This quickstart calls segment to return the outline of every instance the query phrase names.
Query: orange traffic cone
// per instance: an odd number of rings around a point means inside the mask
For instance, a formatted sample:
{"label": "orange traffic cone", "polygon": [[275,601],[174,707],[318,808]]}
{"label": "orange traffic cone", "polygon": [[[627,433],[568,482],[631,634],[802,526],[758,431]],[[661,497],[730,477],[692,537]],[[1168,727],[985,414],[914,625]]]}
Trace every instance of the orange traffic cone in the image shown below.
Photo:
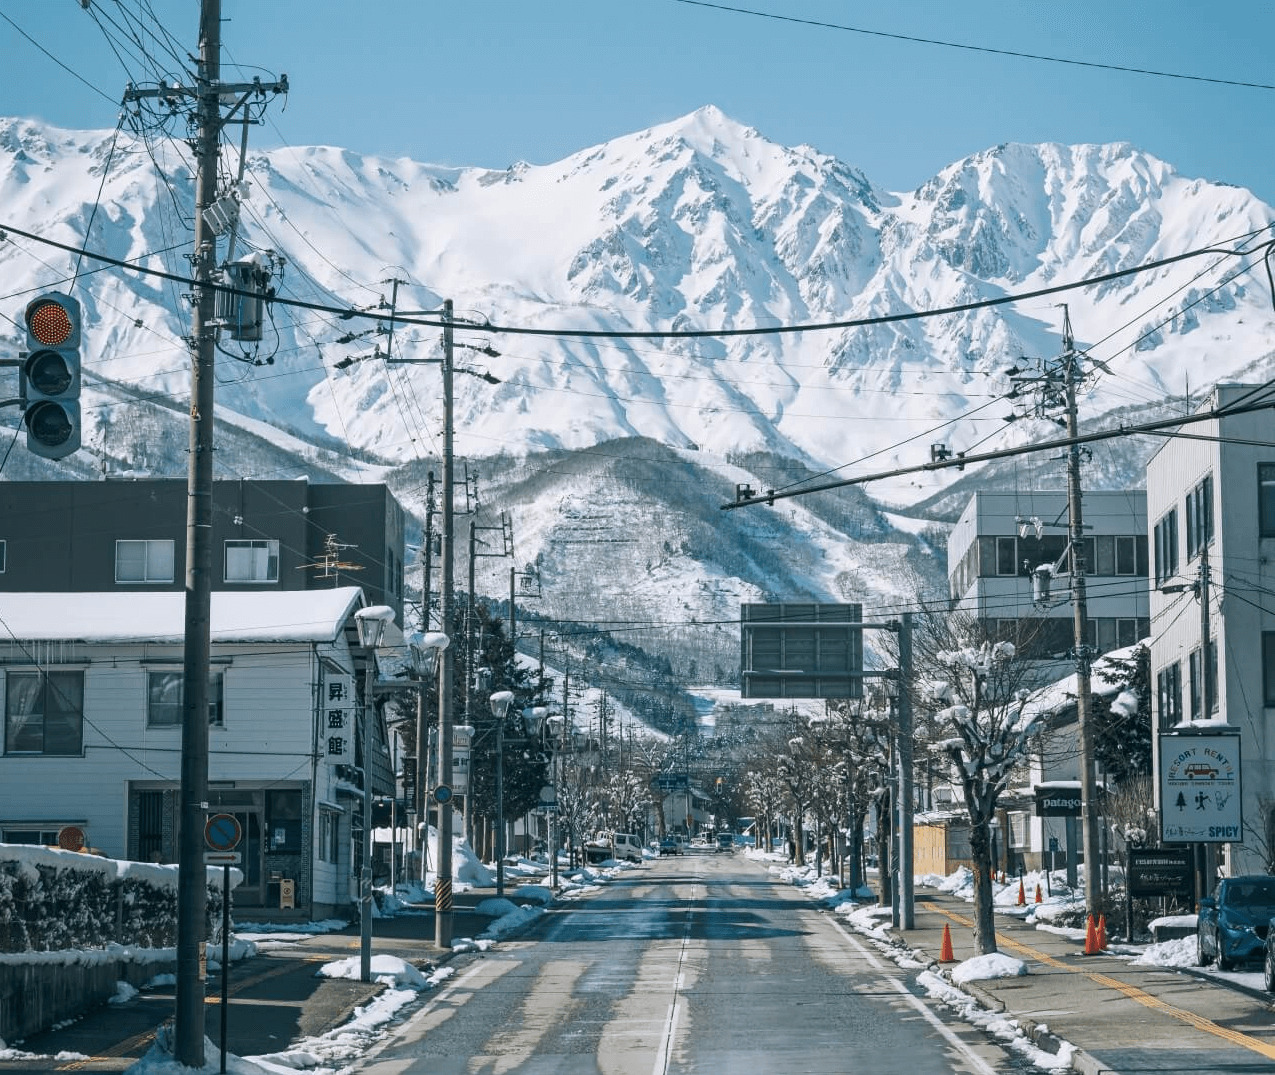
{"label": "orange traffic cone", "polygon": [[1026,906],[1027,901],[1026,900],[1024,884],[1023,880],[1020,876],[1020,882],[1017,900],[1017,906]]}
{"label": "orange traffic cone", "polygon": [[942,937],[940,957],[940,962],[945,963],[955,962],[955,958],[953,948],[949,924],[945,923]]}
{"label": "orange traffic cone", "polygon": [[1107,941],[1105,919],[1105,915],[1100,915],[1098,920],[1097,931],[1097,946],[1100,951],[1106,951],[1108,946]]}
{"label": "orange traffic cone", "polygon": [[1093,915],[1087,916],[1087,924],[1084,951],[1084,955],[1094,955],[1099,953],[1099,949],[1097,933]]}
{"label": "orange traffic cone", "polygon": [[1035,889],[1035,903],[1039,904],[1043,903],[1043,896],[1041,887],[1038,882]]}

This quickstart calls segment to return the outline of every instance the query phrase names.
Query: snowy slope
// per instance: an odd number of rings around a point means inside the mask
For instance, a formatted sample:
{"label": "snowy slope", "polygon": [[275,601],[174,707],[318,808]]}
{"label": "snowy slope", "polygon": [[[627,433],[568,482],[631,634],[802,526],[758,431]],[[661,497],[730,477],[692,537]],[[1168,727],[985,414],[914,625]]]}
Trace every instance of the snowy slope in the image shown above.
{"label": "snowy slope", "polygon": [[[1058,486],[1047,459],[883,482],[868,491],[905,512],[886,517],[858,490],[723,514],[737,481],[763,490],[863,459],[871,470],[926,461],[930,442],[984,449],[1057,432],[1046,423],[1005,423],[1008,366],[1057,352],[1064,299],[1080,344],[1111,364],[1083,402],[1090,422],[1172,411],[1214,379],[1268,375],[1275,318],[1261,273],[1224,277],[1245,263],[1215,255],[1059,296],[934,318],[823,332],[725,338],[600,340],[459,330],[458,365],[501,378],[497,386],[463,373],[456,378],[457,455],[482,473],[482,510],[513,514],[519,564],[542,572],[545,616],[653,622],[636,644],[663,647],[705,679],[737,660],[734,636],[712,625],[735,617],[740,600],[803,596],[887,606],[943,585],[942,541],[924,519],[951,515],[974,485],[991,480]],[[377,309],[398,277],[400,310],[431,311],[447,296],[466,321],[544,328],[712,329],[864,318],[1002,297],[1221,243],[1271,224],[1272,210],[1242,189],[1186,177],[1130,145],[1003,145],[954,163],[914,192],[885,192],[854,167],[807,147],[783,147],[710,107],[544,165],[516,164],[503,171],[442,167],[321,146],[250,153],[241,251],[271,248],[287,260],[280,295],[344,309]],[[256,362],[219,358],[218,474],[388,480],[419,514],[425,471],[442,450],[437,367],[336,362],[388,344],[369,322],[277,306]],[[192,182],[176,143],[0,119],[0,223],[66,242],[92,249],[184,274]],[[3,477],[185,472],[188,310],[179,285],[85,262],[74,290],[86,305],[86,451],[58,466],[13,453]],[[24,293],[59,284],[75,269],[73,256],[10,233],[0,251],[13,317]],[[1125,442],[1093,451],[1092,484],[1137,482],[1147,445]],[[438,330],[404,325],[395,332],[394,352],[415,359],[439,356]],[[479,592],[503,595],[506,560],[478,560]],[[0,320],[0,344],[17,349],[15,330]]]}
{"label": "snowy slope", "polygon": [[[397,274],[404,306],[424,310],[451,296],[461,317],[537,327],[712,328],[841,319],[943,306],[1067,281],[1214,243],[1270,224],[1272,210],[1241,189],[1189,179],[1128,145],[1005,145],[953,164],[913,193],[885,193],[854,168],[808,147],[783,148],[708,106],[688,116],[537,167],[520,163],[503,172],[444,168],[320,147],[250,154],[246,240],[286,254],[283,294],[343,307],[376,304]],[[888,447],[990,400],[1008,387],[1002,371],[1021,356],[1056,353],[1060,310],[1041,300],[943,318],[796,336],[628,342],[461,333],[462,341],[494,344],[500,358],[460,355],[503,378],[499,387],[458,377],[459,452],[471,456],[583,447],[630,435],[709,452],[771,451],[830,466],[885,449],[873,465],[918,460],[924,446]],[[1220,268],[1190,281],[1214,259],[1199,260],[1066,296],[1080,343],[1103,341],[1096,354],[1120,358],[1105,391],[1086,401],[1091,414],[1150,395],[1149,384],[1176,394],[1268,354],[1273,315],[1261,282],[1245,276],[1200,301],[1220,280]],[[359,324],[277,307],[278,347],[269,370],[224,361],[220,401],[251,416],[403,461],[428,451],[439,426],[435,369],[364,362],[343,375],[330,367],[346,354],[368,352],[376,341],[334,342]],[[0,192],[4,221],[70,242],[81,239],[108,154],[112,159],[90,244],[121,258],[180,243],[190,201],[186,169],[171,146],[155,146],[157,164],[126,134],[111,155],[109,135],[0,121]],[[139,387],[181,395],[186,385],[180,341],[187,315],[175,287],[110,271],[84,280],[96,373]],[[0,253],[12,290],[52,282],[69,257],[25,241],[12,241]],[[956,449],[997,432],[1005,407],[995,403],[942,435]],[[400,353],[422,358],[437,353],[437,331],[411,327],[395,338]],[[180,272],[185,264],[176,251],[147,260]]]}

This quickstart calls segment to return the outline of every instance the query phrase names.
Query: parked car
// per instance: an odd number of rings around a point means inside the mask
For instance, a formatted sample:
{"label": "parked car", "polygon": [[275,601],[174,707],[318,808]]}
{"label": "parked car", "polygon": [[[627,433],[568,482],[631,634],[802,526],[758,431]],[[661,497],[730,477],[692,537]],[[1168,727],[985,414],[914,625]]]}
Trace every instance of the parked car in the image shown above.
{"label": "parked car", "polygon": [[635,834],[616,832],[613,837],[614,858],[637,863],[642,862],[642,849],[641,842]]}
{"label": "parked car", "polygon": [[1264,987],[1268,993],[1275,993],[1275,917],[1268,921],[1264,949]]}
{"label": "parked car", "polygon": [[661,838],[659,846],[659,852],[661,856],[668,855],[680,855],[683,853],[681,844],[676,837],[670,835]]}
{"label": "parked car", "polygon": [[1238,964],[1265,957],[1268,962],[1272,956],[1266,954],[1270,920],[1275,916],[1275,875],[1243,875],[1220,880],[1214,896],[1200,901],[1197,929],[1198,962],[1205,966],[1216,959],[1220,970],[1233,970]]}

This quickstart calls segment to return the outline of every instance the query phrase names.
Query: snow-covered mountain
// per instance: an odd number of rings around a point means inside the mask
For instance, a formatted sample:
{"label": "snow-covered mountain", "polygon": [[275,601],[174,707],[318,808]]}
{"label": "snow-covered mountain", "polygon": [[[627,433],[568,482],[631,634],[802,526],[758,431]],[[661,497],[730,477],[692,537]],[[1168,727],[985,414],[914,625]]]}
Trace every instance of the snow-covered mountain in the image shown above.
{"label": "snow-covered mountain", "polygon": [[[808,147],[784,147],[710,108],[543,165],[515,164],[503,171],[443,167],[319,146],[249,153],[240,251],[271,248],[287,260],[281,295],[348,309],[387,300],[396,277],[400,310],[431,310],[447,297],[470,323],[565,329],[712,329],[822,322],[922,310],[1030,291],[1205,247],[1228,246],[1275,221],[1272,210],[1243,189],[1186,177],[1130,145],[1002,145],[953,164],[912,192],[886,192],[856,168]],[[872,469],[925,461],[931,441],[986,449],[1043,432],[1029,423],[1006,424],[1007,368],[1025,356],[1056,355],[1064,300],[1080,343],[1111,365],[1084,401],[1086,417],[1180,406],[1179,396],[1219,379],[1260,374],[1270,366],[1275,315],[1261,276],[1226,277],[1250,262],[1216,254],[1062,295],[935,318],[832,331],[692,339],[587,339],[461,330],[462,345],[495,348],[497,358],[461,349],[459,364],[501,380],[457,377],[457,452],[494,481],[484,501],[514,510],[521,558],[567,576],[573,568],[569,534],[589,530],[619,534],[610,552],[589,555],[615,575],[614,597],[630,611],[718,618],[742,597],[800,591],[813,595],[903,598],[913,572],[936,584],[943,571],[918,523],[883,514],[862,494],[728,514],[716,510],[740,480],[761,489],[868,458]],[[408,503],[419,503],[421,460],[438,456],[441,419],[436,368],[365,361],[336,372],[337,361],[387,345],[384,335],[340,341],[368,324],[276,305],[257,364],[220,360],[221,474],[309,472],[398,482]],[[193,194],[188,168],[172,141],[76,131],[0,119],[0,223],[183,275]],[[188,310],[180,286],[83,261],[75,291],[86,305],[86,446],[60,473],[182,472]],[[74,256],[10,234],[0,252],[13,317],[28,291],[59,284],[74,270]],[[974,471],[895,481],[868,491],[902,507],[979,480]],[[438,331],[413,325],[395,331],[394,352],[417,359],[439,354]],[[1136,476],[1142,447],[1120,446],[1102,471],[1104,482]],[[51,473],[15,456],[3,476]]]}

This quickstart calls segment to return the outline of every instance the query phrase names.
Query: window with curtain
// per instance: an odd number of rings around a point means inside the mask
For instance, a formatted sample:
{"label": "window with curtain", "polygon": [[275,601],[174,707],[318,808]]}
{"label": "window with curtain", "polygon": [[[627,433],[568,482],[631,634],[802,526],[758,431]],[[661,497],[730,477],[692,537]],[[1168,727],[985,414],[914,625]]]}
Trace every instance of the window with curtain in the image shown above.
{"label": "window with curtain", "polygon": [[83,671],[28,672],[12,671],[5,675],[5,754],[76,756],[82,754],[83,734]]}
{"label": "window with curtain", "polygon": [[279,577],[279,541],[274,539],[262,540],[233,539],[225,541],[225,583],[246,583],[277,582]]}
{"label": "window with curtain", "polygon": [[116,540],[115,563],[115,577],[117,583],[147,583],[170,582],[174,581],[175,565],[175,545],[173,540],[167,539]]}

